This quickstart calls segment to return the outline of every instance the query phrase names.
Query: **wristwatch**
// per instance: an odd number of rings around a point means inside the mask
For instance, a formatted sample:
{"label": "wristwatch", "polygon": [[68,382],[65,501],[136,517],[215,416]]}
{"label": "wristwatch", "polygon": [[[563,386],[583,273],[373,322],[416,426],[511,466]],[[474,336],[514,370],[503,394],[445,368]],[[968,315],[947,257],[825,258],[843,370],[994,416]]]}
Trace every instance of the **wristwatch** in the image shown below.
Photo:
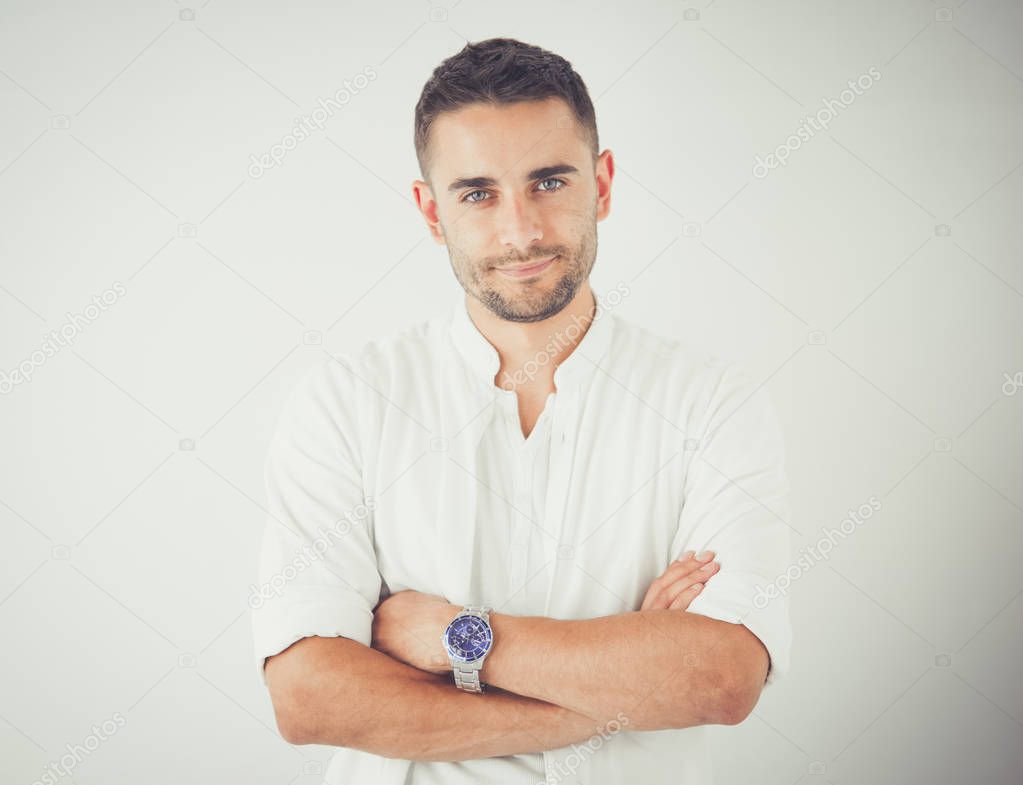
{"label": "wristwatch", "polygon": [[457,687],[469,692],[482,693],[485,685],[479,681],[479,672],[485,658],[493,646],[493,632],[489,619],[489,612],[493,609],[488,606],[465,606],[461,612],[449,623],[441,638],[449,657],[453,671],[454,681]]}

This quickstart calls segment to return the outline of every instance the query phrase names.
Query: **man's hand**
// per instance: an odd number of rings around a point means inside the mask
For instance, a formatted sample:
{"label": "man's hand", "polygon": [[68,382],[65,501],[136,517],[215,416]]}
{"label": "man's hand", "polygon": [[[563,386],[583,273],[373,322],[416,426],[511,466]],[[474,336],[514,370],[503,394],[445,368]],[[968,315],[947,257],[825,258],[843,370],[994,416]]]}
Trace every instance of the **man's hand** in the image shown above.
{"label": "man's hand", "polygon": [[720,565],[712,560],[715,553],[711,551],[702,552],[698,557],[691,551],[687,551],[679,559],[671,563],[662,575],[653,581],[647,592],[642,604],[640,610],[663,609],[687,610],[691,602],[699,593],[704,583],[719,570]]}
{"label": "man's hand", "polygon": [[449,623],[461,612],[462,608],[447,602],[443,597],[423,593],[412,590],[406,590],[392,594],[378,604],[374,611],[371,646],[395,659],[424,671],[441,674],[450,672],[450,661],[440,638]]}

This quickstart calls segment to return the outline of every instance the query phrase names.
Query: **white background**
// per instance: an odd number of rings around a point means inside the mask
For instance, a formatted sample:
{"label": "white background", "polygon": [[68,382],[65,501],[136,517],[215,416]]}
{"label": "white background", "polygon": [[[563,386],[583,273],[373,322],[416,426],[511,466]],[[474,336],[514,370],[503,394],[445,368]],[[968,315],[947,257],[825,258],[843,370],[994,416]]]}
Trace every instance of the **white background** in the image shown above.
{"label": "white background", "polygon": [[[1023,2],[968,0],[949,10],[929,1],[799,2],[621,3],[280,3],[213,0],[189,13],[177,2],[4,3],[0,8],[0,370],[8,374],[116,281],[126,293],[0,398],[0,631],[0,780],[27,784],[117,712],[126,722],[62,780],[79,783],[312,783],[330,748],[289,746],[276,735],[269,700],[252,667],[247,598],[263,523],[262,461],[276,412],[305,367],[438,313],[459,293],[444,249],[432,243],[411,200],[413,109],[430,70],[469,41],[510,35],[567,57],[586,82],[596,107],[601,146],[614,151],[618,169],[592,281],[598,293],[625,281],[632,293],[617,311],[656,332],[686,339],[742,362],[769,387],[786,429],[796,547],[808,546],[873,496],[882,508],[793,584],[793,670],[740,727],[713,730],[718,783],[1019,783],[1023,767],[1023,643],[1023,375],[1023,238]],[[378,77],[274,167],[253,179],[248,167],[318,105],[368,66]],[[882,76],[763,179],[752,168],[872,66]]]}

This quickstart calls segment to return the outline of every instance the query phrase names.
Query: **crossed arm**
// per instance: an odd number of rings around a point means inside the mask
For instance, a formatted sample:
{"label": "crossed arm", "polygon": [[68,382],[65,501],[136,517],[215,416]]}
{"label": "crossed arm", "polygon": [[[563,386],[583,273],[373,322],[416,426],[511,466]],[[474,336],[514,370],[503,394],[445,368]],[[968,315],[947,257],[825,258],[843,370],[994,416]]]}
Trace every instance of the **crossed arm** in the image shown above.
{"label": "crossed arm", "polygon": [[628,718],[631,730],[652,730],[708,724],[735,724],[742,721],[754,707],[767,674],[767,654],[759,640],[745,627],[678,610],[655,609],[582,620],[561,621],[540,617],[491,616],[495,639],[506,643],[485,660],[480,680],[524,696],[554,703],[602,721],[622,711]]}
{"label": "crossed arm", "polygon": [[566,621],[491,613],[495,645],[480,674],[489,687],[484,697],[454,689],[439,634],[460,609],[438,597],[408,590],[390,596],[375,609],[372,648],[346,638],[305,638],[267,661],[266,674],[279,727],[285,739],[296,744],[315,743],[356,748],[384,756],[416,760],[463,760],[553,749],[589,738],[613,720],[633,730],[679,728],[702,724],[737,724],[749,714],[759,697],[770,661],[763,645],[747,628],[684,611],[716,567],[700,573],[701,564],[687,553],[652,584],[640,610],[592,619]]}
{"label": "crossed arm", "polygon": [[266,662],[266,672],[279,728],[284,739],[294,744],[321,744],[355,748],[386,757],[425,761],[456,761],[555,749],[589,738],[599,731],[600,725],[589,717],[553,704],[493,688],[481,697],[455,688],[450,676],[425,672],[348,638],[304,638]]}

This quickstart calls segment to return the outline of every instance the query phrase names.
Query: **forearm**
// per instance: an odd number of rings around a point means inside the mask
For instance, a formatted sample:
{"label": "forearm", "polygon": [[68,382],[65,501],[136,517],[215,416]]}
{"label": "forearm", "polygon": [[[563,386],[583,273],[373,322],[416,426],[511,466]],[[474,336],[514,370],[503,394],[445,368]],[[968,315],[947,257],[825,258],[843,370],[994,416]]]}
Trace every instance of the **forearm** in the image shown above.
{"label": "forearm", "polygon": [[479,678],[485,682],[517,694],[556,704],[589,717],[609,717],[621,712],[628,717],[633,730],[649,730],[726,722],[733,712],[734,696],[728,675],[734,664],[733,626],[698,614],[663,609],[630,612],[590,619],[561,621],[542,617],[518,617],[492,612],[490,618],[494,633],[494,647],[486,659]]}
{"label": "forearm", "polygon": [[[344,638],[306,638],[278,657],[292,656],[287,678],[295,684],[288,709],[291,741],[301,744],[321,744],[354,748],[387,757],[431,761],[456,761],[556,749],[594,736],[614,716],[613,712],[603,723],[552,703],[491,688],[481,696],[457,689],[449,676],[427,673],[397,661],[383,653]],[[271,669],[277,667],[273,657],[267,667],[268,684],[274,678]]]}

